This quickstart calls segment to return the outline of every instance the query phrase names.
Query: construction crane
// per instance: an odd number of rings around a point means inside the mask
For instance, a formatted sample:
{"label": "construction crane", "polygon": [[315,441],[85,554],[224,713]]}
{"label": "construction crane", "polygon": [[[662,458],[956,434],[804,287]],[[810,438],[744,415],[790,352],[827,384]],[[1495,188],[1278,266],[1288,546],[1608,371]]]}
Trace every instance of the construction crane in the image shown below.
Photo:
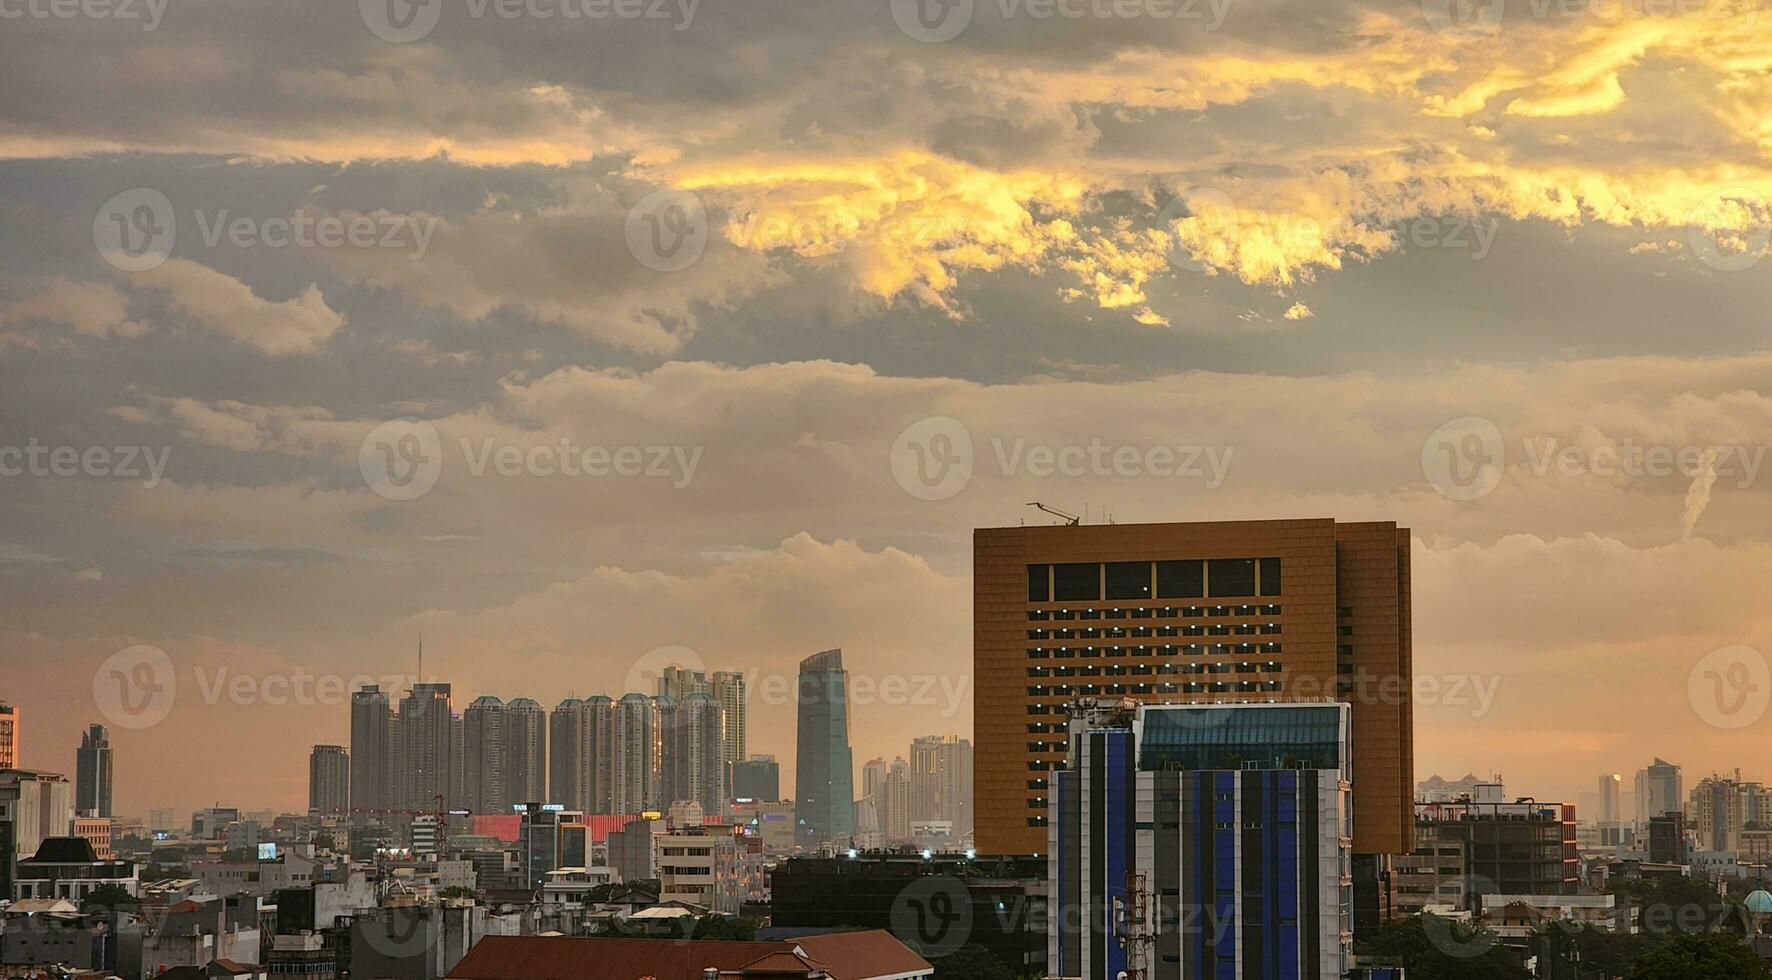
{"label": "construction crane", "polygon": [[1077,526],[1082,522],[1079,517],[1046,505],[1038,501],[1028,502],[1027,506],[1033,507],[1048,514],[1061,518],[1070,526]]}

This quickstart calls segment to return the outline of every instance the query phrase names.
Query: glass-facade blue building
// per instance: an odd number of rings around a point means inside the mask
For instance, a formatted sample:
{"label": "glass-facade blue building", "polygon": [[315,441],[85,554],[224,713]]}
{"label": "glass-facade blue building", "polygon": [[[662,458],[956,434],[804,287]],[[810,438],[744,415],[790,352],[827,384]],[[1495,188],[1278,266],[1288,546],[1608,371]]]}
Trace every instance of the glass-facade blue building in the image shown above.
{"label": "glass-facade blue building", "polygon": [[847,718],[847,677],[840,648],[815,654],[801,662],[797,684],[798,710],[795,805],[799,843],[806,846],[851,838],[854,828],[853,766]]}
{"label": "glass-facade blue building", "polygon": [[1066,769],[1057,771],[1049,816],[1049,869],[1054,894],[1048,918],[1049,972],[1055,976],[1115,980],[1125,972],[1151,980],[1295,980],[1341,978],[1347,969],[1351,942],[1351,809],[1349,707],[1330,703],[1143,705],[1101,701],[1072,716]]}

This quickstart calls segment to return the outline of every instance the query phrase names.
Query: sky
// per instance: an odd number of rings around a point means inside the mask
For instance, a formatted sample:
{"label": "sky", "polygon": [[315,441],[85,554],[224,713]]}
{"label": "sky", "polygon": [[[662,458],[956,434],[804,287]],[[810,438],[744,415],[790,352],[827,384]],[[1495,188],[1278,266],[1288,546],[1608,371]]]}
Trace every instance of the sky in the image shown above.
{"label": "sky", "polygon": [[1047,519],[1026,503],[1125,522],[1303,517],[1393,521],[1412,529],[1417,777],[1503,774],[1512,792],[1569,799],[1661,755],[1697,775],[1759,764],[1772,688],[1772,499],[1761,464],[1772,429],[1772,15],[1749,0],[1062,0],[646,0],[372,0],[316,6],[256,0],[0,0],[0,696],[25,712],[24,764],[68,772],[84,724],[112,725],[119,809],[305,808],[308,747],[348,739],[348,687],[422,672],[469,699],[619,694],[670,661],[751,674],[750,751],[781,756],[791,786],[793,713],[781,694],[802,657],[839,646],[851,671],[856,762],[902,754],[915,735],[971,732],[970,530]]}

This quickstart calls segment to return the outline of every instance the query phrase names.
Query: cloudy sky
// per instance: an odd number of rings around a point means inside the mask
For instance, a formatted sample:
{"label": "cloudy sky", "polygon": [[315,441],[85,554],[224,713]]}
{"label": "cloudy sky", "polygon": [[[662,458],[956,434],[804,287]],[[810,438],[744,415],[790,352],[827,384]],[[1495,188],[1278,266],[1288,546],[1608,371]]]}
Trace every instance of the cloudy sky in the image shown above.
{"label": "cloudy sky", "polygon": [[[1122,522],[1307,516],[1396,521],[1414,529],[1416,671],[1440,684],[1418,710],[1417,775],[1502,772],[1515,792],[1571,798],[1660,754],[1697,772],[1759,764],[1772,648],[1772,497],[1760,465],[1771,430],[1772,14],[1738,0],[1320,0],[819,0],[453,0],[332,3],[0,0],[0,560],[0,695],[26,711],[26,764],[70,771],[79,727],[112,718],[120,807],[305,807],[308,745],[348,738],[345,680],[412,674],[422,633],[426,675],[501,697],[613,693],[666,656],[780,680],[802,656],[836,645],[873,691],[852,709],[857,760],[898,754],[915,734],[970,731],[970,529],[1037,519],[1027,500]],[[750,750],[791,756],[792,711],[757,704]],[[116,675],[156,681],[118,703]]]}

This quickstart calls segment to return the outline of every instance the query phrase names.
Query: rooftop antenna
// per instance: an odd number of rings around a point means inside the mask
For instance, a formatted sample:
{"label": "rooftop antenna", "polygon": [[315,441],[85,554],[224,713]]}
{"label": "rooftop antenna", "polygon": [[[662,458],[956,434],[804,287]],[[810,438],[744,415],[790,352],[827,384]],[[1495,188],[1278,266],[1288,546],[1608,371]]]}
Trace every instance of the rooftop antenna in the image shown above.
{"label": "rooftop antenna", "polygon": [[1048,514],[1061,518],[1070,526],[1078,526],[1081,522],[1081,518],[1063,511],[1050,507],[1038,501],[1034,501],[1025,504]]}

